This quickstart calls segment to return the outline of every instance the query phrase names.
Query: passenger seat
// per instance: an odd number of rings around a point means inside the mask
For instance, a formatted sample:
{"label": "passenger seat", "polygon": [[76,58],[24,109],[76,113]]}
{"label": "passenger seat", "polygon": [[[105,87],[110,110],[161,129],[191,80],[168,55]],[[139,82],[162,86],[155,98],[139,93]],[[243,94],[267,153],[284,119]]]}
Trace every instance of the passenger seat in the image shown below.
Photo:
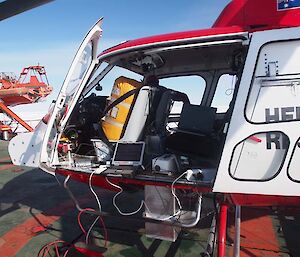
{"label": "passenger seat", "polygon": [[218,141],[215,133],[214,132],[214,126],[216,115],[216,108],[204,106],[188,104],[184,104],[181,114],[179,123],[177,131],[167,137],[166,142],[166,147],[170,152],[174,152],[184,154],[200,155],[204,157],[210,157],[215,158],[218,154]]}

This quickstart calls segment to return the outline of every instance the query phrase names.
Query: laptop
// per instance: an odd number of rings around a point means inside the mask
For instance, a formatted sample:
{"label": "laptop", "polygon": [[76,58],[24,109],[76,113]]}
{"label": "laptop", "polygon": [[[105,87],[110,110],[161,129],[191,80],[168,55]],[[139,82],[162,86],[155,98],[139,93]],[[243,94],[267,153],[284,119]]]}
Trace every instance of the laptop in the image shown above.
{"label": "laptop", "polygon": [[112,161],[112,165],[115,166],[130,166],[137,167],[142,165],[143,158],[145,146],[145,142],[118,142],[116,145],[113,156]]}

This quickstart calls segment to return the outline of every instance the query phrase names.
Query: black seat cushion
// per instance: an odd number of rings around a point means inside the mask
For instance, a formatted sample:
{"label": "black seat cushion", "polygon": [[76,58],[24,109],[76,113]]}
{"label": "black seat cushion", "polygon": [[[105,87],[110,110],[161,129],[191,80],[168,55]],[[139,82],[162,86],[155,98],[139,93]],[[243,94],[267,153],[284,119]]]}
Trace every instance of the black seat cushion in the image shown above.
{"label": "black seat cushion", "polygon": [[200,134],[209,135],[213,133],[215,118],[216,120],[216,108],[213,108],[205,106],[196,105],[188,104],[184,104],[180,117],[178,128],[179,131],[191,132]]}
{"label": "black seat cushion", "polygon": [[171,134],[167,137],[165,143],[166,147],[170,152],[174,152],[183,154],[187,154],[200,155],[204,157],[214,158],[219,155],[219,143],[216,138],[205,135],[198,135],[179,132]]}

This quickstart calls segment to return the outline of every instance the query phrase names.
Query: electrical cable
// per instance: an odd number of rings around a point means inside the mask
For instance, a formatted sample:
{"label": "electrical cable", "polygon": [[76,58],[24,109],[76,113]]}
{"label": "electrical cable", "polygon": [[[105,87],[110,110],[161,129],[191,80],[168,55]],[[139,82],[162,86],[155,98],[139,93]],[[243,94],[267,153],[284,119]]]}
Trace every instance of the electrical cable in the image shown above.
{"label": "electrical cable", "polygon": [[68,175],[65,179],[63,185],[70,197],[73,201],[76,207],[79,211],[80,211],[84,210],[80,207],[80,205],[78,201],[72,192],[69,188],[67,184],[70,178],[70,175]]}
{"label": "electrical cable", "polygon": [[68,245],[69,247],[65,252],[63,256],[64,257],[66,257],[67,256],[70,249],[71,248],[75,246],[72,244],[70,244],[62,240],[56,240],[54,241],[49,243],[43,246],[40,250],[38,254],[38,257],[45,257],[49,255],[51,248],[49,247],[53,246],[56,248],[54,248],[56,255],[56,257],[60,257],[61,256],[59,252],[58,244],[62,244],[66,246]]}
{"label": "electrical cable", "polygon": [[[102,207],[98,196],[94,190],[92,186],[92,178],[95,173],[97,170],[95,169],[91,174],[89,178],[89,187],[91,191],[95,197],[96,200],[99,208],[99,212],[101,213],[101,211]],[[87,234],[86,235],[86,243],[87,245],[89,241],[89,237],[92,230],[94,226],[97,222],[99,220],[100,216],[98,216],[94,221],[90,227]]]}
{"label": "electrical cable", "polygon": [[[188,171],[186,171],[179,176],[172,182],[171,189],[172,194],[176,200],[179,206],[179,210],[183,209],[182,208],[182,207],[181,203],[179,199],[175,193],[175,191],[174,186],[177,181],[188,173]],[[175,214],[174,216],[176,216]]]}
{"label": "electrical cable", "polygon": [[[107,232],[104,221],[103,220],[100,215],[96,214],[96,212],[94,209],[88,208],[84,209],[80,207],[79,203],[73,194],[70,190],[67,185],[68,180],[70,179],[70,175],[68,175],[65,180],[63,184],[69,195],[74,202],[76,206],[76,208],[80,211],[78,215],[78,223],[81,229],[86,236],[86,242],[90,241],[89,240],[89,236],[94,226],[99,219],[100,219],[101,222],[104,230],[105,238],[105,247],[107,244],[108,239]],[[87,233],[83,227],[80,220],[80,217],[83,212],[88,212],[86,211],[91,211],[95,212],[95,215],[99,215],[98,216],[92,224],[89,229]],[[99,171],[99,169],[97,169],[92,172],[89,178],[89,187],[91,191],[94,195],[98,204],[100,214],[101,212],[101,204],[98,196],[94,190],[92,186],[92,178],[95,173],[98,172],[98,174],[102,173],[102,172],[107,169],[103,169]]]}
{"label": "electrical cable", "polygon": [[91,232],[93,228],[97,222],[99,220],[100,216],[98,216],[91,225],[89,229],[88,228],[88,233],[87,231],[85,242],[87,246],[89,243],[89,237]]}
{"label": "electrical cable", "polygon": [[[182,205],[180,201],[175,192],[174,186],[177,181],[185,175],[187,174],[187,171],[186,171],[176,178],[172,183],[171,188],[171,192],[173,196],[176,200],[179,207],[178,211],[172,215],[169,216],[164,218],[159,218],[147,215],[147,217],[152,218],[154,218],[156,220],[163,221],[167,221],[175,217],[176,216],[180,215],[182,209]],[[148,212],[151,214],[151,211]],[[148,209],[149,211],[149,208]]]}
{"label": "electrical cable", "polygon": [[59,185],[59,186],[63,186],[62,185],[57,176],[57,173],[55,171],[54,176],[56,180]]}
{"label": "electrical cable", "polygon": [[117,207],[116,200],[117,196],[121,194],[124,191],[123,188],[115,184],[108,180],[107,176],[106,179],[106,181],[112,186],[119,189],[120,191],[116,194],[115,195],[113,198],[113,204],[114,206],[120,214],[124,216],[128,216],[133,215],[137,213],[142,209],[142,208],[144,204],[146,209],[147,208],[149,210],[144,201],[145,200],[142,200],[140,205],[138,209],[135,211],[128,213],[122,212],[118,206]]}
{"label": "electrical cable", "polygon": [[197,225],[201,218],[202,201],[202,195],[199,195],[198,201],[197,204],[198,204],[196,212],[197,214],[195,219],[190,223],[181,223],[181,226],[185,228],[189,228],[193,227]]}
{"label": "electrical cable", "polygon": [[117,196],[118,196],[124,191],[123,188],[115,184],[108,180],[107,176],[106,178],[106,181],[112,186],[119,189],[120,190],[113,198],[113,204],[114,206],[121,215],[128,216],[138,213],[142,208],[144,204],[145,207],[148,211],[150,215],[151,216],[147,215],[148,218],[152,218],[156,220],[162,221],[166,221],[171,219],[179,215],[182,209],[182,206],[180,201],[175,192],[174,187],[175,183],[181,178],[188,173],[187,172],[187,171],[183,173],[172,182],[171,188],[171,192],[178,204],[179,208],[177,212],[172,215],[169,216],[164,218],[157,218],[157,216],[152,216],[151,213],[150,209],[149,209],[144,200],[142,200],[139,208],[135,211],[129,213],[125,213],[121,211],[119,207],[117,206],[116,201]]}
{"label": "electrical cable", "polygon": [[99,209],[100,214],[101,212],[102,207],[98,196],[94,190],[92,186],[92,178],[94,174],[95,174],[97,170],[95,169],[91,174],[89,177],[89,186],[90,190],[93,194],[94,195],[97,202]]}
{"label": "electrical cable", "polygon": [[[90,234],[91,231],[94,225],[94,224],[91,225],[88,232],[87,233],[83,226],[81,222],[81,215],[84,213],[91,212],[95,212],[95,210],[91,208],[86,208],[79,212],[77,218],[78,224],[81,230],[84,234],[86,237],[86,244],[88,244],[88,236],[86,235]],[[98,216],[96,220],[94,222],[96,223],[100,218],[100,221],[102,225],[104,232],[104,237],[105,243],[104,245],[106,248],[108,240],[108,235],[106,227],[104,222],[101,216]],[[96,212],[95,215],[97,215]]]}
{"label": "electrical cable", "polygon": [[77,148],[75,152],[73,153],[77,154],[82,146],[86,146],[93,147],[93,145],[92,144],[84,143],[80,143]]}

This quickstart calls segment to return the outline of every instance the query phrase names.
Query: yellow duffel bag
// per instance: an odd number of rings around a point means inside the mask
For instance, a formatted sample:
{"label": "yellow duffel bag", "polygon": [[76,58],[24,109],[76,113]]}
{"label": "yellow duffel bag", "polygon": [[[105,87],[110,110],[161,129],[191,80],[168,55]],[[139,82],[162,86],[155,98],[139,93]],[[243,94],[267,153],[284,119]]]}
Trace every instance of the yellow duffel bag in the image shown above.
{"label": "yellow duffel bag", "polygon": [[[131,95],[108,111],[104,118],[102,122],[102,127],[105,134],[109,141],[115,141],[119,140],[130,109],[132,104],[134,100],[134,95]],[[139,88],[143,85],[138,81],[121,76],[115,80],[114,85],[112,89],[111,96],[108,106],[112,104],[116,100],[128,92],[134,89]]]}

